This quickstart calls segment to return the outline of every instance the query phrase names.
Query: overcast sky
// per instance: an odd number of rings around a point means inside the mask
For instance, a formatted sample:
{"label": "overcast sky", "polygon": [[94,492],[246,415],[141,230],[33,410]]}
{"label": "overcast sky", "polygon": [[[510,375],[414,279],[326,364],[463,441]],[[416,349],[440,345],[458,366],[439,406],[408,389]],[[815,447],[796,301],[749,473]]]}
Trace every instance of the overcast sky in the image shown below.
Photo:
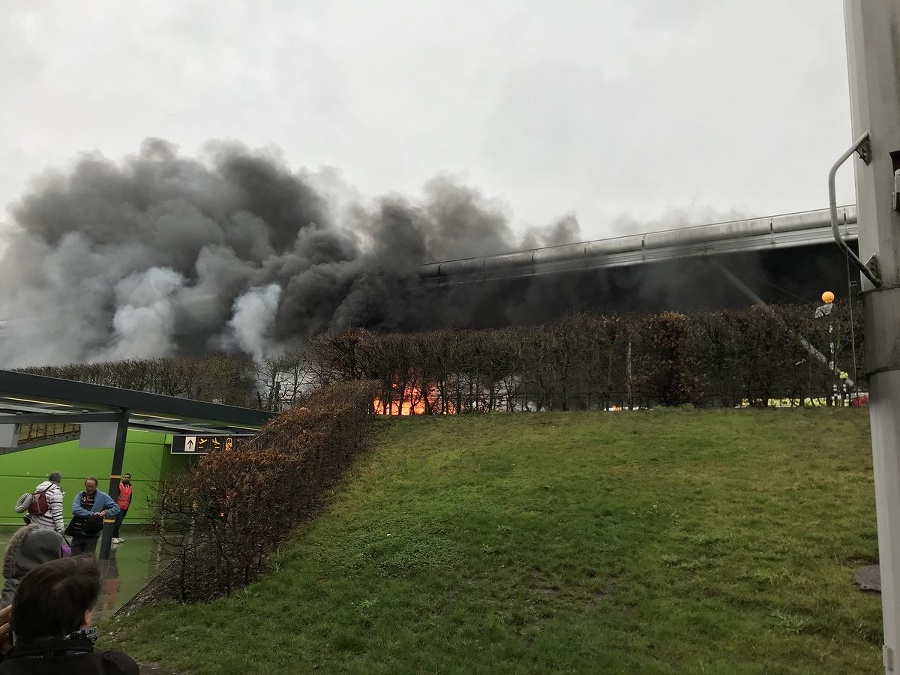
{"label": "overcast sky", "polygon": [[[148,135],[171,140],[190,156],[208,139],[239,139],[251,147],[276,146],[294,169],[334,167],[344,181],[369,198],[392,191],[415,196],[436,174],[451,174],[503,203],[515,228],[545,224],[564,214],[576,214],[584,239],[729,215],[767,215],[827,207],[827,169],[851,142],[842,3],[837,0],[512,0],[202,1],[196,0],[88,2],[0,0],[0,206],[13,202],[26,190],[29,179],[48,167],[65,167],[82,151],[98,151],[115,160],[135,151]],[[855,202],[850,168],[840,173],[839,203]]]}

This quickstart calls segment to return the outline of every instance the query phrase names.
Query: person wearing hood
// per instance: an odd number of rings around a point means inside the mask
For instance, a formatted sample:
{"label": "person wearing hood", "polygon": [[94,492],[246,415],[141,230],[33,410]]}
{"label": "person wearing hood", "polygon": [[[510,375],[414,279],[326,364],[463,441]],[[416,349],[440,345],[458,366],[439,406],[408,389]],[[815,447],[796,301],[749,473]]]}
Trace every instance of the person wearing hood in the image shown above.
{"label": "person wearing hood", "polygon": [[140,675],[140,666],[125,653],[116,651],[95,651],[98,630],[93,625],[93,616],[101,591],[101,574],[97,563],[89,556],[77,556],[47,562],[28,573],[22,581],[9,621],[8,631],[12,633],[12,645],[0,663],[0,675]]}
{"label": "person wearing hood", "polygon": [[37,486],[34,492],[44,492],[47,502],[48,510],[42,514],[30,514],[31,523],[52,529],[62,535],[65,528],[63,513],[63,502],[64,494],[60,486],[62,477],[60,472],[56,471],[49,474],[48,479]]}
{"label": "person wearing hood", "polygon": [[5,582],[0,593],[0,608],[10,605],[21,580],[29,571],[45,562],[63,557],[64,538],[54,530],[37,525],[31,524],[22,527],[13,534],[7,545],[3,561],[3,574]]}

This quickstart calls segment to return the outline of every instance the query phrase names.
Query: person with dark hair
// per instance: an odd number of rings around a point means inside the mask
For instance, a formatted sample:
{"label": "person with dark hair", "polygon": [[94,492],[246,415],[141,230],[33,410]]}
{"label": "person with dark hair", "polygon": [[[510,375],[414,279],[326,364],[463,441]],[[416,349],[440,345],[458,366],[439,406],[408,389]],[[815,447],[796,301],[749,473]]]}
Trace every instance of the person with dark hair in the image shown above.
{"label": "person with dark hair", "polygon": [[108,494],[97,490],[97,479],[91,475],[84,481],[85,489],[74,497],[72,509],[73,518],[65,533],[72,536],[71,548],[74,555],[85,554],[93,555],[96,549],[96,545],[103,527],[104,518],[116,516],[120,509]]}
{"label": "person with dark hair", "polygon": [[98,600],[101,588],[101,575],[97,563],[88,556],[78,556],[51,561],[39,566],[26,574],[18,588],[10,624],[13,637],[13,646],[0,665],[0,675],[93,675],[101,673],[108,675],[139,675],[139,664],[122,652],[94,652],[97,630],[91,627],[92,611]]}
{"label": "person with dark hair", "polygon": [[62,477],[60,472],[55,471],[50,473],[47,480],[39,484],[35,489],[34,494],[43,493],[49,510],[41,514],[33,513],[27,516],[32,524],[39,525],[50,528],[63,535],[65,525],[63,515],[63,504],[64,494],[60,486]]}
{"label": "person with dark hair", "polygon": [[16,589],[27,572],[43,563],[63,557],[65,539],[58,533],[48,528],[32,524],[22,527],[13,534],[8,543],[4,554],[2,571],[5,580],[0,597],[0,608],[12,604]]}

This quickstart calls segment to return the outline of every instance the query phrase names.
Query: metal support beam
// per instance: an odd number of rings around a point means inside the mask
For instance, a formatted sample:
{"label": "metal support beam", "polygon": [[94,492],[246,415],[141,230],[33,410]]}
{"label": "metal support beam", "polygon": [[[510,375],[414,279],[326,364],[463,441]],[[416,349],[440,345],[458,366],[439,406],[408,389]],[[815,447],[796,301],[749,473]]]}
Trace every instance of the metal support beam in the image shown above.
{"label": "metal support beam", "polygon": [[895,176],[900,168],[900,80],[896,66],[900,60],[900,4],[895,0],[844,0],[851,105],[852,137],[859,138],[867,133],[870,140],[870,162],[856,161],[854,165],[858,197],[859,241],[860,259],[877,263],[878,287],[868,277],[862,281],[866,336],[866,367],[870,385],[870,411],[884,633],[883,666],[886,673],[896,673],[900,665],[900,526],[900,408],[900,213],[895,208]]}
{"label": "metal support beam", "polygon": [[65,413],[34,413],[12,414],[0,414],[0,424],[76,424],[85,423],[118,422],[121,415],[117,413],[95,412],[67,412]]}
{"label": "metal support beam", "polygon": [[266,411],[210,403],[203,401],[159,395],[141,391],[130,390],[4,370],[0,370],[0,394],[9,394],[20,399],[33,399],[37,402],[46,401],[77,402],[87,407],[96,407],[114,412],[124,409],[137,413],[149,413],[159,416],[170,415],[184,420],[205,421],[227,420],[229,426],[259,427],[269,421],[274,414]]}
{"label": "metal support beam", "polygon": [[[126,411],[118,415],[118,422],[108,492],[110,496],[118,493],[119,484],[123,467],[129,417],[128,412]],[[100,545],[100,560],[108,560],[110,555],[112,535],[115,518],[105,518]]]}

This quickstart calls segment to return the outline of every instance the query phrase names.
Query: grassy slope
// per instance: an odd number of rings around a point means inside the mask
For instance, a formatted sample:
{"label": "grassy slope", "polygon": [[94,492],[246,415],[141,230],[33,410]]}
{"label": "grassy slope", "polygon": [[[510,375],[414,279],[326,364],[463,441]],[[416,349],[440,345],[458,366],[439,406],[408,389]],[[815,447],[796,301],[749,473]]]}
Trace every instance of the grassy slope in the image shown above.
{"label": "grassy slope", "polygon": [[310,671],[374,673],[493,672],[880,672],[881,617],[879,597],[863,595],[851,580],[855,567],[875,561],[877,548],[866,410],[670,411],[616,414],[575,413],[423,418],[384,422],[377,448],[364,459],[325,515],[280,558],[271,577],[237,596],[208,606],[145,608],[114,626],[117,644],[139,658],[194,673],[285,673]]}

